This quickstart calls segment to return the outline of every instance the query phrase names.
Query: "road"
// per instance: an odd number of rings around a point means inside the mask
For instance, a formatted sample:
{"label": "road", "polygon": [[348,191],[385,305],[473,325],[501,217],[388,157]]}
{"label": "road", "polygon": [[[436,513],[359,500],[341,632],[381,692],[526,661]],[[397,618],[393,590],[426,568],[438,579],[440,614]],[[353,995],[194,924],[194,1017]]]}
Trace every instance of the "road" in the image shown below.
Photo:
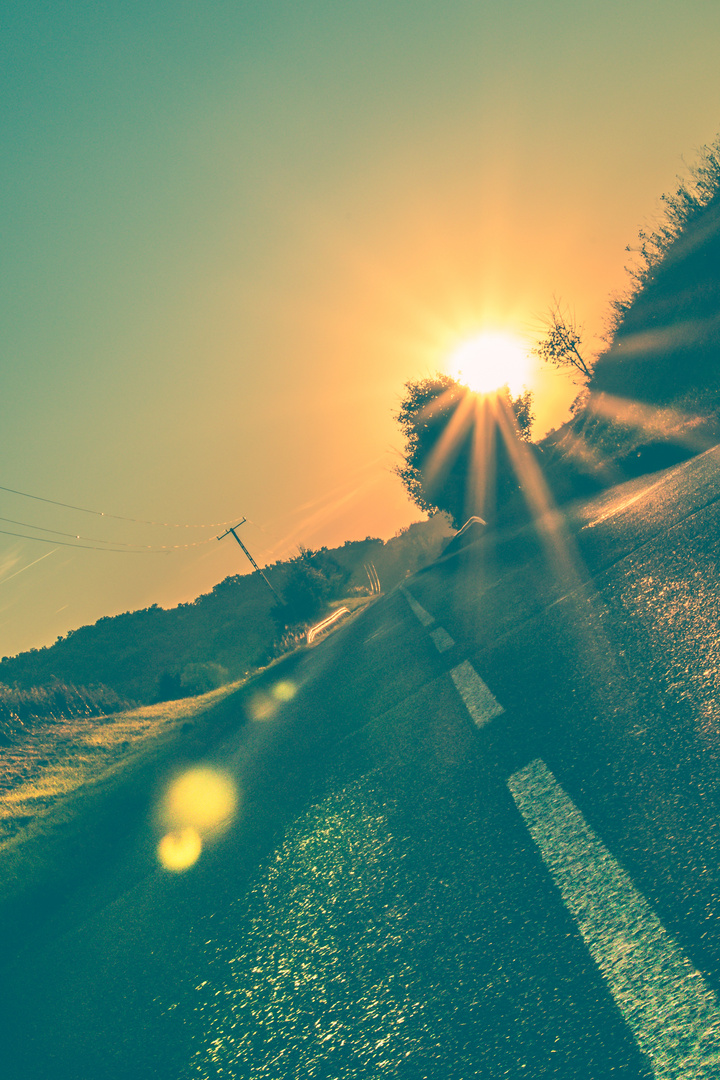
{"label": "road", "polygon": [[[573,511],[509,535],[496,535],[440,560],[322,642],[222,704],[217,744],[197,760],[234,778],[240,804],[230,827],[210,840],[197,862],[182,873],[164,870],[156,857],[163,776],[146,783],[147,798],[126,805],[108,850],[79,862],[77,880],[43,908],[21,946],[7,948],[2,1012],[7,1076],[103,1080],[113,1078],[408,1078],[708,1078],[720,1076],[720,845],[718,783],[720,761],[719,564],[720,448],[671,470],[624,485]],[[197,765],[189,738],[186,766]]]}

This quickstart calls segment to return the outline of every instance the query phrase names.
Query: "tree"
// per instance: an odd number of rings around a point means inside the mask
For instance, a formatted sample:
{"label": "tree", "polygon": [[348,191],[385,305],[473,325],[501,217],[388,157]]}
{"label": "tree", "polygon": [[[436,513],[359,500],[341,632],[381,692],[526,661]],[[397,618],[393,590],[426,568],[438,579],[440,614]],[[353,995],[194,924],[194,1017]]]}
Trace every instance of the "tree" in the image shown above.
{"label": "tree", "polygon": [[350,571],[344,567],[324,548],[317,551],[301,547],[298,555],[289,561],[282,585],[284,603],[275,605],[271,612],[279,630],[311,621],[321,614],[329,602],[341,596],[350,576]]}
{"label": "tree", "polygon": [[580,352],[582,341],[583,327],[578,325],[574,317],[561,304],[559,300],[554,299],[546,319],[547,330],[544,339],[531,351],[541,360],[557,367],[574,369],[580,373],[585,380],[591,376],[591,368]]}
{"label": "tree", "polygon": [[413,501],[425,512],[446,511],[457,529],[470,517],[477,514],[487,520],[494,518],[519,485],[513,462],[513,442],[528,442],[533,418],[531,393],[527,391],[513,399],[507,386],[493,394],[476,395],[446,374],[438,374],[433,378],[407,382],[405,396],[396,417],[405,437],[404,463],[395,469]]}
{"label": "tree", "polygon": [[[681,257],[686,257],[690,248],[703,242],[707,230],[691,228],[699,224],[705,211],[717,202],[720,192],[720,135],[713,142],[700,148],[697,161],[687,169],[688,177],[677,176],[678,186],[674,192],[661,195],[662,212],[655,226],[639,230],[637,246],[627,245],[626,250],[634,256],[634,262],[625,267],[631,281],[630,288],[610,300],[611,311],[608,322],[608,340],[612,341],[635,302],[670,257],[680,240]],[[692,242],[687,245],[688,235]]]}

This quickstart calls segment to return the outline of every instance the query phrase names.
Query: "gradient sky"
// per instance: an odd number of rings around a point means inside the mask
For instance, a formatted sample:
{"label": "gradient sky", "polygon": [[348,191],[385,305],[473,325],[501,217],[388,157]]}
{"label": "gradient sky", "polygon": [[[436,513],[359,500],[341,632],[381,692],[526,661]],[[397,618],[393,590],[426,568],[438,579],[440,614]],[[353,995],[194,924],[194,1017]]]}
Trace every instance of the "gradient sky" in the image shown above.
{"label": "gradient sky", "polygon": [[[658,211],[660,195],[720,128],[720,4],[713,0],[502,0],[324,0],[179,0],[131,4],[117,0],[1,0],[0,167],[2,380],[0,398],[0,486],[115,516],[102,518],[0,490],[0,529],[43,537],[52,544],[0,533],[0,655],[47,644],[69,629],[128,609],[186,601],[248,566],[233,539],[214,540],[219,528],[169,528],[120,518],[195,526],[249,518],[241,534],[261,564],[293,553],[301,542],[314,547],[372,535],[387,537],[419,517],[392,472],[402,444],[394,417],[407,380],[434,373],[461,339],[487,326],[535,336],[554,293],[568,301],[592,337],[601,333],[609,295],[625,286],[626,246]],[[560,376],[534,377],[539,432],[564,420],[574,391]],[[171,553],[95,550],[109,546],[197,544]]]}

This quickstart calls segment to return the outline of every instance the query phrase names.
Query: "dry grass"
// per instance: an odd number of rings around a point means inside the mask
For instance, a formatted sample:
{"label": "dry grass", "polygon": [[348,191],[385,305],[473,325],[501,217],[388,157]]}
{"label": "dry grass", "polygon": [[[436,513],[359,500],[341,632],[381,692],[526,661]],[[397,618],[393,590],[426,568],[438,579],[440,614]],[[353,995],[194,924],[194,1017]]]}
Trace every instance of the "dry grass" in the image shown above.
{"label": "dry grass", "polygon": [[139,708],[106,716],[77,718],[45,723],[36,722],[15,744],[4,749],[0,763],[0,850],[17,833],[61,799],[77,791],[123,761],[133,759],[156,741],[167,736],[236,690],[241,684],[236,682],[203,695]]}
{"label": "dry grass", "polygon": [[[70,796],[77,796],[72,805],[82,803],[83,791],[104,776],[129,767],[161,741],[195,721],[242,685],[245,679],[198,696],[146,706],[107,715],[43,721],[35,720],[12,745],[4,748],[0,761],[0,852],[16,837],[20,841],[27,826],[34,825],[56,805]],[[359,596],[341,602],[355,614],[373,600],[373,596]],[[306,636],[303,630],[286,643],[285,655],[305,646]]]}

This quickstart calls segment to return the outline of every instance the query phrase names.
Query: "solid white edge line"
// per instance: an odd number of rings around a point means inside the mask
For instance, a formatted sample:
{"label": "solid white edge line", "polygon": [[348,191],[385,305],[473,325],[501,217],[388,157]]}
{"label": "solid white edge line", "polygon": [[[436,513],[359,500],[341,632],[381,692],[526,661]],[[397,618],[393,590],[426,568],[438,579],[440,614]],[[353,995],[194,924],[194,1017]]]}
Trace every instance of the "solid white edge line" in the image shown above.
{"label": "solid white edge line", "polygon": [[478,727],[482,727],[494,718],[502,714],[504,710],[487,686],[473,668],[469,661],[465,660],[459,665],[451,670],[450,674],[461,697],[473,720]]}
{"label": "solid white edge line", "polygon": [[720,1076],[720,1012],[717,999],[641,895],[542,761],[536,760],[509,778],[508,786],[534,840],[616,1002],[641,1051],[647,1055],[658,1080],[714,1080]]}

